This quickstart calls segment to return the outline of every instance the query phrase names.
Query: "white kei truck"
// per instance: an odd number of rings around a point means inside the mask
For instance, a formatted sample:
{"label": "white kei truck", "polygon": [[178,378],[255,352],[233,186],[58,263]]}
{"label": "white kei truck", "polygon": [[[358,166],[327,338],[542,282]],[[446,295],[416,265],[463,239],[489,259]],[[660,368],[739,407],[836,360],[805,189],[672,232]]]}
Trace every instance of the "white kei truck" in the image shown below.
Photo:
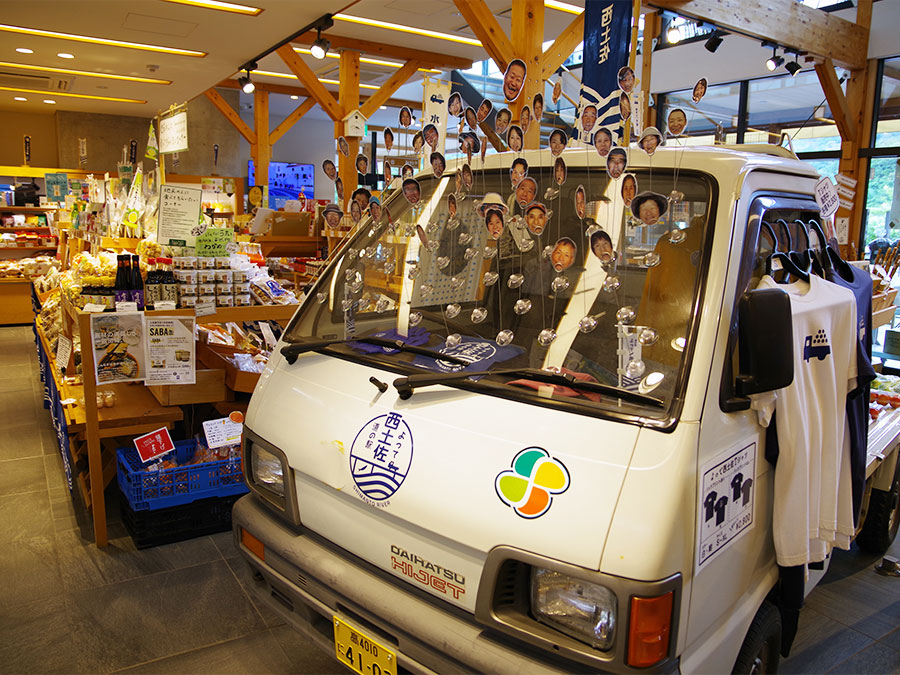
{"label": "white kei truck", "polygon": [[[440,177],[427,170],[416,177],[419,189],[385,191],[312,287],[285,331],[251,399],[243,436],[244,472],[251,491],[233,509],[233,538],[268,602],[351,670],[364,675],[473,672],[614,672],[757,673],[777,671],[782,631],[778,570],[773,541],[773,467],[765,458],[765,434],[748,396],[791,384],[794,351],[804,347],[790,329],[790,302],[781,290],[756,289],[774,245],[760,224],[782,221],[798,243],[810,221],[822,222],[813,191],[819,175],[779,146],[673,147],[669,144],[650,155],[631,147],[625,174],[612,176],[594,148],[567,148],[558,159],[545,149],[456,160]],[[870,425],[866,488],[856,541],[871,550],[886,551],[898,529],[900,411],[894,410]],[[812,571],[805,592],[825,574]]]}

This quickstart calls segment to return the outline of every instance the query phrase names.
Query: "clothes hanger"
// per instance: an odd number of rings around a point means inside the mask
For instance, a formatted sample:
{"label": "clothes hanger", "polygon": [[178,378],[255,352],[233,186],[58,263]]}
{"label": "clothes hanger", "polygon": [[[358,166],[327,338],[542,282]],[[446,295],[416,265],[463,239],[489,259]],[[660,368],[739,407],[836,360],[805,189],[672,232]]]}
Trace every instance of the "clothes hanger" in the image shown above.
{"label": "clothes hanger", "polygon": [[[770,256],[770,260],[774,261],[776,260],[781,262],[785,275],[779,283],[788,283],[788,275],[793,276],[807,282],[809,281],[810,268],[808,260],[800,262],[799,254],[793,250],[793,239],[787,222],[783,219],[777,219],[775,224],[780,226],[787,243],[785,251],[776,251]],[[786,260],[788,264],[784,264]]]}
{"label": "clothes hanger", "polygon": [[838,272],[845,276],[843,273],[849,264],[841,258],[839,252],[835,250],[829,243],[821,225],[817,220],[811,219],[808,224],[811,230],[815,232],[820,242],[820,263],[822,267],[826,272],[834,270],[838,267]]}
{"label": "clothes hanger", "polygon": [[824,269],[811,245],[811,241],[808,227],[806,223],[799,219],[795,219],[794,223],[799,226],[799,231],[803,233],[806,244],[806,248],[790,254],[800,268],[806,267],[816,274],[824,279],[825,273]]}
{"label": "clothes hanger", "polygon": [[[786,283],[789,275],[793,276],[804,281],[809,281],[809,273],[797,266],[791,258],[789,254],[778,250],[779,242],[778,238],[775,234],[774,228],[767,221],[761,221],[761,227],[767,230],[772,239],[774,245],[773,252],[766,258],[765,265],[765,271],[767,275],[774,277],[773,271],[783,270],[785,274],[781,281],[776,280],[777,283]],[[787,231],[786,223],[781,221],[784,225],[789,240],[791,235]]]}

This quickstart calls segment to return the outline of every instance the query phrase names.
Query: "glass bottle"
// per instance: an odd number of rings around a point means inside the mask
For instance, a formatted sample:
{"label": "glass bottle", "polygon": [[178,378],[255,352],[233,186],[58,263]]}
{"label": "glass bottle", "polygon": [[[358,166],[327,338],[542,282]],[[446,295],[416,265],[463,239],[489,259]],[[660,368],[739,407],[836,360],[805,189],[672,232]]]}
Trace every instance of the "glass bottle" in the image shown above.
{"label": "glass bottle", "polygon": [[144,285],[144,303],[147,308],[154,307],[157,302],[162,299],[161,292],[161,273],[160,271],[162,259],[152,258],[148,258],[148,269],[146,281]]}
{"label": "glass bottle", "polygon": [[137,310],[144,310],[144,287],[140,269],[140,259],[138,255],[131,255],[131,282],[130,297],[131,301],[137,303]]}
{"label": "glass bottle", "polygon": [[115,303],[131,301],[131,280],[130,257],[126,254],[121,254],[117,256],[117,272],[115,282]]}

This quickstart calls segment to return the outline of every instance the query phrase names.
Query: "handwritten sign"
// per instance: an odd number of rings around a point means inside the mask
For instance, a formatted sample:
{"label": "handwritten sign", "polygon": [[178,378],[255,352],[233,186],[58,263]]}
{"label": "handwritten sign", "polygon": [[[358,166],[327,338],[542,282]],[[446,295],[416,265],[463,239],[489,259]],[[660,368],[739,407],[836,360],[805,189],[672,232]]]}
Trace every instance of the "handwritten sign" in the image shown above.
{"label": "handwritten sign", "polygon": [[240,445],[243,428],[243,424],[234,422],[230,418],[226,418],[216,419],[203,422],[203,427],[207,442],[208,448],[213,449],[221,447]]}
{"label": "handwritten sign", "polygon": [[194,246],[197,236],[202,231],[199,225],[202,193],[200,189],[169,185],[162,185],[160,191],[157,240],[159,244],[174,246]]}
{"label": "handwritten sign", "polygon": [[816,183],[815,190],[815,199],[821,211],[821,216],[825,218],[832,216],[837,210],[840,204],[840,198],[830,178],[826,176]]}
{"label": "handwritten sign", "polygon": [[188,150],[187,112],[183,111],[167,118],[160,120],[159,148],[161,154],[170,154]]}
{"label": "handwritten sign", "polygon": [[203,233],[196,238],[195,247],[195,255],[199,257],[222,257],[227,255],[227,245],[234,240],[234,231],[230,228],[207,228]]}
{"label": "handwritten sign", "polygon": [[56,357],[56,367],[62,372],[64,372],[68,365],[72,350],[73,343],[69,338],[63,335],[60,335],[58,341]]}
{"label": "handwritten sign", "polygon": [[172,451],[175,447],[167,428],[163,428],[135,438],[134,444],[142,462],[147,462],[155,458]]}

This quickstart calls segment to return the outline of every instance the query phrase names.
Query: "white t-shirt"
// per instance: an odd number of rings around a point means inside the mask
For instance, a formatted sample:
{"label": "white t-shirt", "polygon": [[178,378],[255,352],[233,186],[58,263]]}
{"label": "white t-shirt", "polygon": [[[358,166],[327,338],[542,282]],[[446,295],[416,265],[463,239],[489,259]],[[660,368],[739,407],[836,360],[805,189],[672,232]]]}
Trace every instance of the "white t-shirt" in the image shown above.
{"label": "white t-shirt", "polygon": [[778,284],[768,274],[760,281],[759,288],[778,288],[788,293],[791,302],[794,348],[794,380],[788,387],[755,397],[752,405],[759,413],[760,423],[767,426],[774,411],[778,411],[777,430],[779,454],[775,473],[773,531],[777,562],[784,567],[822,561],[832,546],[847,548],[854,533],[850,468],[849,433],[846,420],[846,396],[856,385],[856,304],[853,292],[811,274],[809,283]]}

